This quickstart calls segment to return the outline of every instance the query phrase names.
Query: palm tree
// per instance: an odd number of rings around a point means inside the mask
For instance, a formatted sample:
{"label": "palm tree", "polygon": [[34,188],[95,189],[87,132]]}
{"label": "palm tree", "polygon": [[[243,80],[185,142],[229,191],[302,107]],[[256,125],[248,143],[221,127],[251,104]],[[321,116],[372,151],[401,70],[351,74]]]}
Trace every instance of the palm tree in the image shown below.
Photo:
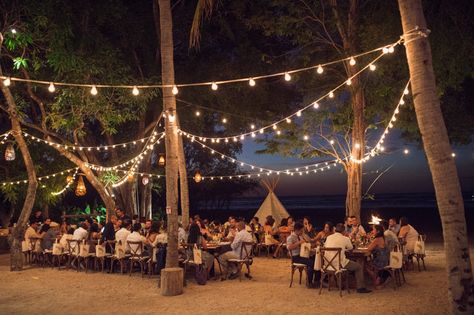
{"label": "palm tree", "polygon": [[458,176],[449,141],[436,90],[435,77],[432,64],[431,48],[427,38],[429,33],[423,12],[421,0],[398,0],[403,29],[411,81],[411,85],[416,115],[423,143],[434,184],[437,202],[443,229],[444,245],[446,256],[446,267],[448,279],[448,295],[452,314],[474,314],[474,287],[467,235],[464,207]]}

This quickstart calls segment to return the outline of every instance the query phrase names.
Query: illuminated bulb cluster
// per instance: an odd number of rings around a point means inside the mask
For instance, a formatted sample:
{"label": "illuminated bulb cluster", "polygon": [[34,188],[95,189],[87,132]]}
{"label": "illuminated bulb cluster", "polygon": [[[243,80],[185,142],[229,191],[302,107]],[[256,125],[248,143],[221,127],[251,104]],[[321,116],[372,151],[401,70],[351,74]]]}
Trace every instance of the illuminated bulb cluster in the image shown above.
{"label": "illuminated bulb cluster", "polygon": [[79,170],[79,168],[76,168],[76,170],[72,176],[72,180],[67,182],[66,186],[61,190],[57,192],[52,192],[51,194],[55,196],[57,195],[61,195],[63,193],[71,186],[75,179]]}
{"label": "illuminated bulb cluster", "polygon": [[4,144],[5,142],[8,138],[10,134],[10,131],[9,131],[1,135],[0,134],[0,138],[4,137],[2,138],[4,139],[0,140],[0,144]]}
{"label": "illuminated bulb cluster", "polygon": [[[383,145],[386,137],[392,128],[394,127],[393,122],[395,122],[400,111],[400,107],[405,103],[403,97],[409,93],[408,89],[409,81],[405,87],[397,105],[392,115],[390,120],[385,129],[383,133],[376,144],[362,159],[358,159],[352,156],[350,157],[351,161],[359,164],[366,162],[371,159],[370,158],[375,156],[378,152],[382,152],[386,149]],[[360,144],[355,144],[356,148],[360,148]],[[407,149],[403,153],[408,154],[409,153]]]}
{"label": "illuminated bulb cluster", "polygon": [[134,146],[140,143],[144,143],[147,139],[155,137],[163,133],[159,133],[155,131],[152,136],[147,137],[138,139],[133,141],[111,145],[99,146],[87,146],[65,145],[61,144],[39,138],[29,134],[23,131],[24,138],[30,138],[35,141],[44,143],[52,147],[57,148],[62,148],[68,150],[91,151],[106,151],[110,149],[122,148],[126,148],[130,146]]}
{"label": "illuminated bulb cluster", "polygon": [[[77,168],[72,168],[63,171],[47,175],[35,178],[39,181],[48,180],[46,179],[54,178],[57,176],[64,175],[70,173],[75,170],[77,170]],[[27,184],[28,182],[28,180],[26,179],[24,180],[20,180],[16,181],[6,182],[1,183],[2,186],[12,185],[23,184]]]}

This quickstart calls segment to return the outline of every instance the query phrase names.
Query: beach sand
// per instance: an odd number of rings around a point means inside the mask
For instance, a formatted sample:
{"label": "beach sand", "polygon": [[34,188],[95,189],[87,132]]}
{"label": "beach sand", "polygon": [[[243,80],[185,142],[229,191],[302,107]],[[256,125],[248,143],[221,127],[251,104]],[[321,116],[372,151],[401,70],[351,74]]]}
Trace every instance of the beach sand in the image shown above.
{"label": "beach sand", "polygon": [[115,314],[120,313],[143,314],[265,314],[286,313],[313,314],[317,313],[330,314],[448,314],[447,285],[444,254],[439,245],[428,249],[426,261],[428,270],[423,272],[409,271],[405,273],[407,283],[394,292],[392,285],[369,294],[357,294],[353,289],[349,295],[345,290],[342,299],[337,290],[328,292],[325,288],[320,296],[316,289],[308,289],[303,285],[299,285],[296,277],[292,288],[288,288],[290,277],[289,259],[256,258],[251,268],[253,279],[218,281],[211,280],[204,286],[198,286],[190,273],[188,284],[182,296],[162,297],[157,286],[158,278],[141,278],[139,273],[128,275],[96,273],[88,273],[47,268],[29,267],[21,272],[9,272],[9,255],[0,255],[0,282],[2,287],[0,297],[0,314]]}

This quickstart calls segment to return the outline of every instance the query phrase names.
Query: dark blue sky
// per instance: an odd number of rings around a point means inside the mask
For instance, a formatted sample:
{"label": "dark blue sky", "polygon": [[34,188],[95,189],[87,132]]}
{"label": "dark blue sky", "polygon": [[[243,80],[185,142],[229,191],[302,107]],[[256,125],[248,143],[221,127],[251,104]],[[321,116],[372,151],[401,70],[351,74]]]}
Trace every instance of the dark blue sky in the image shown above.
{"label": "dark blue sky", "polygon": [[[382,176],[370,190],[370,193],[430,192],[434,191],[428,164],[423,151],[418,146],[406,145],[394,129],[387,139],[387,147],[392,153],[376,156],[364,164],[364,194],[368,187],[378,175],[376,171],[382,171],[393,165],[391,169]],[[346,190],[346,176],[341,166],[319,173],[300,176],[281,175],[277,189],[277,193],[282,196],[345,194]],[[283,169],[317,162],[319,160],[304,160],[296,158],[286,158],[275,155],[265,155],[255,154],[256,150],[265,147],[261,144],[258,144],[248,138],[243,143],[243,152],[238,158],[249,163],[274,169]],[[468,146],[456,147],[452,150],[456,153],[456,163],[463,191],[474,191],[474,143]],[[406,147],[410,152],[407,156],[402,152]],[[259,193],[264,194],[263,190]],[[371,146],[372,142],[367,144]]]}

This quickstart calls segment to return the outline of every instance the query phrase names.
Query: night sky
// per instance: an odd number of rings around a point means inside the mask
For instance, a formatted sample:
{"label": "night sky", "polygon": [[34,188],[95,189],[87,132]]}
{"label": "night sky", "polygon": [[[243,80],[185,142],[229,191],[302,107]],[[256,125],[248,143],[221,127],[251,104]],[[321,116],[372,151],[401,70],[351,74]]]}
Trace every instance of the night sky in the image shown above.
{"label": "night sky", "polygon": [[[401,193],[434,192],[431,176],[426,158],[422,149],[415,145],[406,145],[395,129],[387,138],[387,148],[392,152],[374,157],[364,165],[364,188],[363,193],[378,175],[377,170],[382,171],[393,165],[391,169],[382,176],[371,189],[369,193]],[[281,175],[277,189],[277,193],[281,196],[295,196],[341,194],[346,194],[346,175],[341,166],[319,173],[300,176]],[[243,143],[243,151],[239,159],[253,164],[278,170],[317,162],[317,159],[305,160],[294,158],[285,158],[280,156],[255,154],[256,150],[265,147],[261,144],[258,144],[247,138]],[[453,151],[456,155],[456,162],[463,192],[474,192],[474,143],[467,146],[454,147]],[[406,147],[410,152],[407,156],[402,152]],[[371,138],[378,138],[379,134],[375,135]],[[262,189],[258,194],[265,194]],[[372,145],[369,140],[368,147]]]}

